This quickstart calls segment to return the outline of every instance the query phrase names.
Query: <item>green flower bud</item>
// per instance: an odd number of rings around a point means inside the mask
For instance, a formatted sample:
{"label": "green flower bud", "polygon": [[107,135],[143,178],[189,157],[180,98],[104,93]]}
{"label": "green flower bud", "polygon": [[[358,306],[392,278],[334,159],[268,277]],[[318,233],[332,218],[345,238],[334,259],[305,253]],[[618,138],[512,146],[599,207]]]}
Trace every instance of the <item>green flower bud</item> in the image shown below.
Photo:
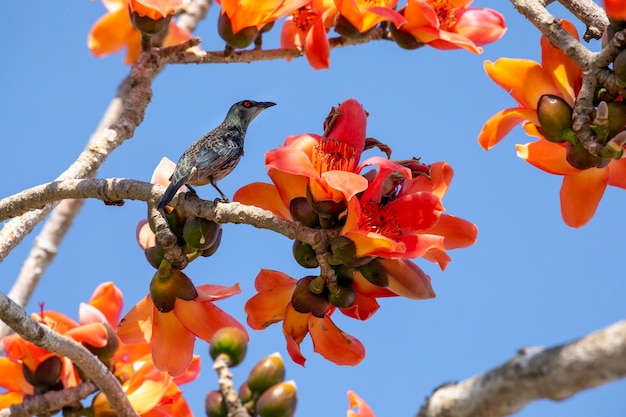
{"label": "green flower bud", "polygon": [[357,260],[356,253],[356,246],[354,242],[349,238],[345,236],[341,235],[334,239],[331,243],[331,251],[335,260],[340,262],[345,265],[349,266],[354,264]]}
{"label": "green flower bud", "polygon": [[315,228],[319,227],[319,216],[312,208],[308,203],[306,197],[297,197],[291,200],[289,209],[291,215],[294,220],[299,222],[308,227]]}
{"label": "green flower bud", "polygon": [[220,227],[214,242],[210,247],[200,252],[200,255],[204,257],[208,257],[213,255],[216,252],[220,245],[222,236],[222,230],[224,230]]}
{"label": "green flower bud", "polygon": [[216,331],[211,339],[210,343],[209,352],[212,359],[215,360],[221,353],[227,356],[229,361],[228,366],[233,367],[238,365],[244,360],[247,349],[248,336],[242,329],[235,327],[223,327]]}
{"label": "green flower bud", "polygon": [[399,47],[409,50],[413,50],[425,45],[423,43],[418,41],[413,35],[396,27],[393,22],[389,22],[389,31],[393,40],[396,42]]}
{"label": "green flower bud", "polygon": [[144,253],[147,260],[154,268],[158,269],[161,262],[164,258],[164,250],[160,243],[157,240],[155,246],[149,247],[145,249]]}
{"label": "green flower bud", "polygon": [[297,405],[297,391],[295,381],[287,381],[273,386],[263,393],[258,399],[256,407],[256,411],[259,417],[292,417],[295,413]]}
{"label": "green flower bud", "polygon": [[292,306],[296,311],[304,314],[311,313],[315,316],[321,318],[323,317],[329,305],[329,302],[325,291],[319,294],[314,293],[310,290],[309,285],[317,277],[313,276],[307,276],[298,281],[292,297]]}
{"label": "green flower bud", "polygon": [[163,313],[171,311],[174,307],[176,298],[180,298],[184,300],[194,300],[198,295],[197,291],[191,280],[181,271],[175,268],[169,268],[163,267],[163,262],[161,266],[155,274],[150,284],[150,292],[153,302],[158,310]]}
{"label": "green flower bud", "polygon": [[245,381],[240,387],[238,393],[238,395],[240,399],[244,404],[252,400],[253,398],[253,393],[250,389],[248,383],[248,381]]}
{"label": "green flower bud", "polygon": [[295,240],[293,246],[292,252],[294,257],[298,264],[305,268],[315,268],[319,266],[319,264],[314,250],[311,245],[301,242],[303,241]]}
{"label": "green flower bud", "polygon": [[205,411],[207,417],[227,417],[228,413],[225,401],[223,395],[220,391],[214,390],[208,392],[205,398]]}
{"label": "green flower bud", "polygon": [[545,138],[549,141],[557,143],[565,142],[566,140],[563,136],[567,130],[571,131],[572,123],[572,116],[573,110],[566,101],[559,97],[551,94],[545,94],[540,97],[537,106],[537,114],[540,125],[539,130]]}
{"label": "green flower bud", "polygon": [[151,36],[162,32],[168,27],[171,20],[172,16],[171,14],[167,16],[160,19],[155,20],[147,16],[140,16],[137,12],[133,11],[130,15],[131,22],[135,28],[145,35]]}
{"label": "green flower bud", "polygon": [[611,138],[618,134],[626,129],[626,102],[621,101],[619,102],[612,102],[608,103],[608,111],[609,127],[608,138]]}
{"label": "green flower bud", "polygon": [[359,272],[363,275],[363,277],[373,284],[380,287],[387,287],[389,283],[387,272],[381,263],[377,259],[373,259],[373,260],[366,264],[358,267]]}
{"label": "green flower bud", "polygon": [[584,170],[603,164],[603,159],[591,154],[580,144],[576,143],[577,144],[568,143],[566,150],[566,159],[569,164],[575,168],[579,169]]}
{"label": "green flower bud", "polygon": [[280,354],[276,352],[262,359],[253,367],[248,376],[247,383],[250,390],[254,393],[261,394],[274,385],[284,381],[285,375],[285,369],[283,360]]}
{"label": "green flower bud", "polygon": [[247,27],[242,29],[237,33],[233,33],[232,22],[226,13],[220,13],[218,20],[218,32],[221,38],[230,46],[234,48],[245,48],[252,44],[258,35],[259,31],[255,26]]}
{"label": "green flower bud", "polygon": [[187,245],[192,248],[201,251],[211,247],[216,240],[221,227],[219,224],[213,221],[197,217],[193,217],[185,222],[182,235]]}
{"label": "green flower bud", "polygon": [[273,22],[266,23],[260,30],[260,33],[266,33],[270,31],[274,26],[275,25],[275,21],[271,21]]}
{"label": "green flower bud", "polygon": [[107,345],[100,347],[96,347],[91,345],[87,343],[82,343],[86,348],[96,356],[111,370],[113,366],[113,359],[116,352],[119,346],[119,342],[116,334],[114,329],[106,322],[102,323],[106,329],[107,333]]}
{"label": "green flower bud", "polygon": [[331,304],[339,308],[347,308],[351,307],[354,303],[356,299],[356,292],[353,287],[352,283],[345,283],[341,284],[337,283],[336,285],[329,285],[329,300]]}
{"label": "green flower bud", "polygon": [[164,210],[166,219],[173,234],[178,237],[182,236],[184,226],[186,219],[186,214],[181,210],[177,208],[173,209],[167,205]]}

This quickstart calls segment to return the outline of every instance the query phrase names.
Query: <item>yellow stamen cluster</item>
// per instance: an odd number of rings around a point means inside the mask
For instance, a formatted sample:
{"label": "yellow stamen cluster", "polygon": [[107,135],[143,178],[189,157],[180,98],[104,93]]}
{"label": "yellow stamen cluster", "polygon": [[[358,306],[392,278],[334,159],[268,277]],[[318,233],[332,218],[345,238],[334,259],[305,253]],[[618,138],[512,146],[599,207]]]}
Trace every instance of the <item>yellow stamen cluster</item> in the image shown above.
{"label": "yellow stamen cluster", "polygon": [[452,5],[449,0],[430,0],[430,3],[437,15],[438,19],[440,23],[440,28],[445,30],[451,28],[455,26],[457,21],[456,18],[456,14],[457,8]]}
{"label": "yellow stamen cluster", "polygon": [[356,156],[356,148],[351,144],[334,139],[322,138],[317,146],[314,147],[312,161],[317,170],[320,175],[324,172],[335,170],[354,172],[357,163]]}
{"label": "yellow stamen cluster", "polygon": [[386,237],[397,241],[402,234],[402,230],[397,218],[391,213],[383,207],[380,207],[378,203],[372,200],[362,203],[361,210],[362,215],[359,221],[359,229],[379,234]]}

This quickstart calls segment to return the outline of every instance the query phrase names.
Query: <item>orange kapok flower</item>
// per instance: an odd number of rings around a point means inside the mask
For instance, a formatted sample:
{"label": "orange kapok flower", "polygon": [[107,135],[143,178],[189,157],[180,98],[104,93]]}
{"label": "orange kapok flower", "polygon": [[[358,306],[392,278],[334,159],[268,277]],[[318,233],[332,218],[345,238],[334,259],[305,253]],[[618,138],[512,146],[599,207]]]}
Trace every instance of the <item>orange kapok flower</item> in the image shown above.
{"label": "orange kapok flower", "polygon": [[392,21],[396,26],[400,26],[406,22],[406,19],[394,9],[398,1],[394,0],[335,0],[338,13],[348,21],[352,27],[362,34],[367,32],[382,21]]}
{"label": "orange kapok flower", "polygon": [[626,20],[626,4],[621,0],[604,0],[604,7],[607,14],[611,19],[620,20]]}
{"label": "orange kapok flower", "polygon": [[462,48],[474,53],[481,53],[483,49],[479,46],[494,42],[502,37],[506,29],[504,18],[501,14],[494,10],[486,8],[468,8],[473,0],[408,0],[406,7],[401,11],[406,19],[407,23],[398,29],[409,33],[418,41],[439,49],[455,49]]}
{"label": "orange kapok flower", "polygon": [[[124,62],[131,65],[135,62],[141,51],[141,33],[132,24],[129,12],[129,0],[102,0],[108,12],[94,24],[88,36],[88,47],[94,56],[101,57],[117,52],[124,48],[128,48]],[[156,18],[170,14],[180,4],[180,0],[163,0],[159,1],[133,0],[133,6],[135,11],[151,18]],[[163,46],[175,45],[191,38],[191,33],[176,25],[173,21],[169,23],[168,33],[164,41]]]}
{"label": "orange kapok flower", "polygon": [[309,64],[315,69],[328,69],[330,61],[330,47],[327,35],[327,31],[332,25],[336,11],[333,0],[313,0],[310,3],[299,8],[290,13],[284,23],[281,34],[281,48],[302,48]]}
{"label": "orange kapok flower", "polygon": [[230,19],[233,33],[236,34],[243,29],[247,27],[255,27],[260,30],[267,24],[275,21],[310,2],[310,0],[260,0],[252,1],[230,0],[220,0],[216,1],[221,5],[221,12],[227,15]]}
{"label": "orange kapok flower", "polygon": [[[608,184],[626,189],[626,159],[612,160],[603,168],[576,169],[566,160],[566,143],[556,143],[546,140],[539,131],[541,127],[537,115],[537,103],[542,96],[548,94],[559,97],[572,107],[581,84],[582,76],[581,69],[543,37],[541,41],[542,55],[542,64],[530,60],[502,58],[494,62],[485,61],[485,68],[488,75],[517,101],[519,107],[506,109],[497,113],[486,122],[478,138],[480,145],[487,150],[499,143],[517,124],[521,123],[528,134],[539,138],[539,140],[525,145],[516,145],[518,156],[534,166],[552,174],[564,176],[560,192],[561,212],[564,222],[571,227],[580,227],[586,224],[593,216]],[[576,28],[569,22],[564,20],[560,23],[571,33],[577,37]],[[584,200],[579,197],[585,195]]]}
{"label": "orange kapok flower", "polygon": [[208,342],[216,331],[222,327],[233,326],[245,330],[238,321],[214,305],[213,301],[224,299],[241,292],[238,284],[229,287],[205,284],[196,287],[198,296],[191,300],[176,298],[173,308],[166,312],[160,312],[149,294],[130,310],[118,326],[117,333],[122,342],[129,344],[136,343],[150,343],[154,363],[157,369],[168,372],[171,376],[181,376],[193,361],[193,349],[196,336]]}
{"label": "orange kapok flower", "polygon": [[[375,417],[375,415],[367,403],[354,392],[350,390],[347,393],[349,401],[349,409],[347,412],[347,417]],[[358,409],[358,411],[353,411],[354,407]]]}

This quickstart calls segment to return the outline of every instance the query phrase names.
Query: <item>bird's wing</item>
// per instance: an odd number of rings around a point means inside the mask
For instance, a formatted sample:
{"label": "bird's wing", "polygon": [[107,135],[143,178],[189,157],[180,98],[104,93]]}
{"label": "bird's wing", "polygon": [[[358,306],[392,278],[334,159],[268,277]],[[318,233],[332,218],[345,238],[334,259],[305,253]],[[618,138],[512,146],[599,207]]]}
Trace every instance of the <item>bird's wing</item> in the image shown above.
{"label": "bird's wing", "polygon": [[233,159],[239,157],[243,150],[243,148],[236,141],[229,139],[220,139],[218,140],[210,140],[205,146],[201,147],[197,155],[195,167],[200,170],[210,165],[219,165],[224,161],[228,161]]}

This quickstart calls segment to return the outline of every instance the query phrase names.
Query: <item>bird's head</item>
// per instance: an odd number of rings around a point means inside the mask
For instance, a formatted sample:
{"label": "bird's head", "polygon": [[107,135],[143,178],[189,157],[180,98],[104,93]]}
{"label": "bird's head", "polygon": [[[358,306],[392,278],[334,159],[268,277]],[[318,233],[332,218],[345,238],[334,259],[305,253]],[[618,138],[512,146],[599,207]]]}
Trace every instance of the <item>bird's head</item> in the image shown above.
{"label": "bird's head", "polygon": [[250,100],[243,100],[232,105],[227,114],[227,120],[235,121],[241,123],[244,128],[261,112],[267,108],[276,105],[272,102],[258,102]]}

